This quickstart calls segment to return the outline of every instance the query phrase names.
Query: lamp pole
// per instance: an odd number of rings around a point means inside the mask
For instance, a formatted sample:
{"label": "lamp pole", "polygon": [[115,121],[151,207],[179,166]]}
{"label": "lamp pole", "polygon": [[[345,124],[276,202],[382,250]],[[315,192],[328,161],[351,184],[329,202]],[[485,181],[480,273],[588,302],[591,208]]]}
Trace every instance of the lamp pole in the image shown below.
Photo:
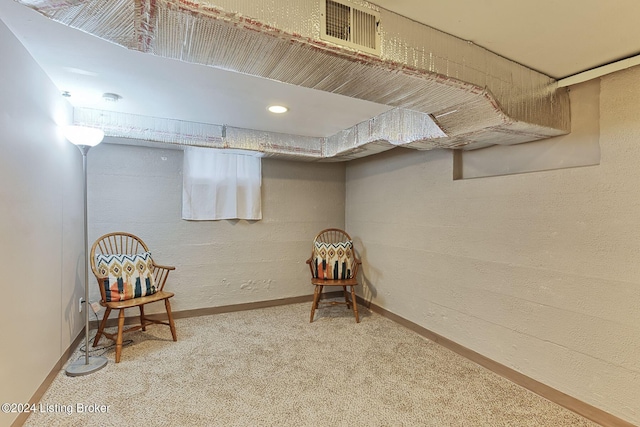
{"label": "lamp pole", "polygon": [[[88,128],[81,128],[73,126],[68,128],[66,137],[80,149],[83,159],[83,191],[84,213],[84,298],[85,324],[85,357],[78,360],[68,365],[65,372],[69,376],[80,376],[89,374],[103,368],[107,363],[107,359],[102,356],[89,356],[89,307],[88,264],[89,260],[88,251],[87,190],[87,154],[91,147],[100,143],[104,135],[102,131],[98,129]],[[75,135],[78,131],[81,135]]]}

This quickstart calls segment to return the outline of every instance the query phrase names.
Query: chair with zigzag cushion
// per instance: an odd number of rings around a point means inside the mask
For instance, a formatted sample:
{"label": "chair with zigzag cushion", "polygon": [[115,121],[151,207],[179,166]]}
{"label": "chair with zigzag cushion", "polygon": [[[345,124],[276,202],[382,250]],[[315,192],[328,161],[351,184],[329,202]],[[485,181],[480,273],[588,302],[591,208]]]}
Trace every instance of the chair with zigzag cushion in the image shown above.
{"label": "chair with zigzag cushion", "polygon": [[[164,288],[169,272],[176,267],[158,265],[152,259],[147,245],[138,237],[132,234],[121,232],[116,232],[103,235],[92,245],[90,256],[91,267],[99,285],[101,296],[100,303],[106,310],[92,345],[96,347],[102,335],[116,342],[116,363],[120,362],[123,338],[123,333],[141,329],[145,331],[150,324],[161,324],[169,326],[173,337],[173,341],[177,341],[177,337],[169,300],[174,294],[170,292],[165,292]],[[152,319],[145,316],[144,311],[144,305],[164,300],[168,322]],[[125,309],[138,307],[140,315],[140,324],[124,330]],[[117,333],[113,334],[104,331],[109,316],[112,310],[119,310]]]}
{"label": "chair with zigzag cushion", "polygon": [[[334,228],[322,230],[315,238],[312,249],[312,255],[306,262],[310,268],[312,277],[311,282],[315,288],[310,317],[310,322],[314,321],[315,310],[319,308],[319,304],[343,304],[352,309],[357,323],[359,323],[359,317],[355,289],[358,284],[357,275],[361,261],[356,256],[351,237],[345,231]],[[325,286],[336,287],[343,287],[344,302],[334,301],[320,302],[321,294]]]}

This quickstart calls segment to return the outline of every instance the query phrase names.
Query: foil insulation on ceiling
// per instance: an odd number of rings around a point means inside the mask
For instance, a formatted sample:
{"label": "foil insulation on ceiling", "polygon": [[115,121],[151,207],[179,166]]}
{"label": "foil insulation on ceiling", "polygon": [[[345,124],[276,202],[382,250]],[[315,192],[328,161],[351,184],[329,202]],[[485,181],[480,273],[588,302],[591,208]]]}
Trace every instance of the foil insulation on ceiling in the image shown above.
{"label": "foil insulation on ceiling", "polygon": [[421,150],[437,148],[478,148],[496,144],[516,144],[568,133],[570,126],[569,98],[565,88],[558,89],[554,80],[472,44],[376,6],[366,1],[352,0],[352,4],[379,12],[381,49],[380,57],[320,40],[323,0],[86,0],[17,0],[52,19],[132,49],[174,59],[211,66],[396,107],[388,112],[327,138],[313,138],[229,128],[224,133],[222,125],[191,124],[163,119],[103,114],[100,125],[109,136],[137,133],[139,138],[162,142],[246,149],[289,158],[348,160],[383,151],[398,145]]}
{"label": "foil insulation on ceiling", "polygon": [[85,108],[74,108],[74,123],[78,125],[101,128],[107,136],[190,146],[196,146],[223,149],[237,149],[261,152],[266,157],[278,157],[310,161],[325,159],[340,161],[350,160],[388,150],[397,146],[408,146],[420,138],[436,139],[446,136],[427,114],[401,109],[393,109],[380,115],[327,138],[302,136],[252,130],[220,125],[215,125],[143,116]]}

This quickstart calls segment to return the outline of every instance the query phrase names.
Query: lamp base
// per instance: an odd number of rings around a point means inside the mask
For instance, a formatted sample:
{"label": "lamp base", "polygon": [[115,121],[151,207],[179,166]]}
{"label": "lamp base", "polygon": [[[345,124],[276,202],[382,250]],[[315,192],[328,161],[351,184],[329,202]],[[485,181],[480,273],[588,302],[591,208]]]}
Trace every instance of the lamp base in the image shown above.
{"label": "lamp base", "polygon": [[66,374],[73,377],[87,375],[92,373],[103,368],[107,363],[107,358],[100,356],[98,357],[94,356],[88,358],[88,365],[86,362],[85,358],[83,357],[72,363],[66,368]]}

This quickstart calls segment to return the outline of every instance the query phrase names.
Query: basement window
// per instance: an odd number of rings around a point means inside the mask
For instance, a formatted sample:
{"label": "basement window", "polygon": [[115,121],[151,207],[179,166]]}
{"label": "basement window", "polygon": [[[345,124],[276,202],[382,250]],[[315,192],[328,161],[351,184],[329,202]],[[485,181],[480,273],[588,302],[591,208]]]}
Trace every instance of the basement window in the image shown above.
{"label": "basement window", "polygon": [[184,152],[183,181],[182,220],[212,220],[237,219],[258,220],[262,218],[261,205],[261,157],[249,154],[243,154],[227,153],[222,150],[209,148],[187,147]]}

